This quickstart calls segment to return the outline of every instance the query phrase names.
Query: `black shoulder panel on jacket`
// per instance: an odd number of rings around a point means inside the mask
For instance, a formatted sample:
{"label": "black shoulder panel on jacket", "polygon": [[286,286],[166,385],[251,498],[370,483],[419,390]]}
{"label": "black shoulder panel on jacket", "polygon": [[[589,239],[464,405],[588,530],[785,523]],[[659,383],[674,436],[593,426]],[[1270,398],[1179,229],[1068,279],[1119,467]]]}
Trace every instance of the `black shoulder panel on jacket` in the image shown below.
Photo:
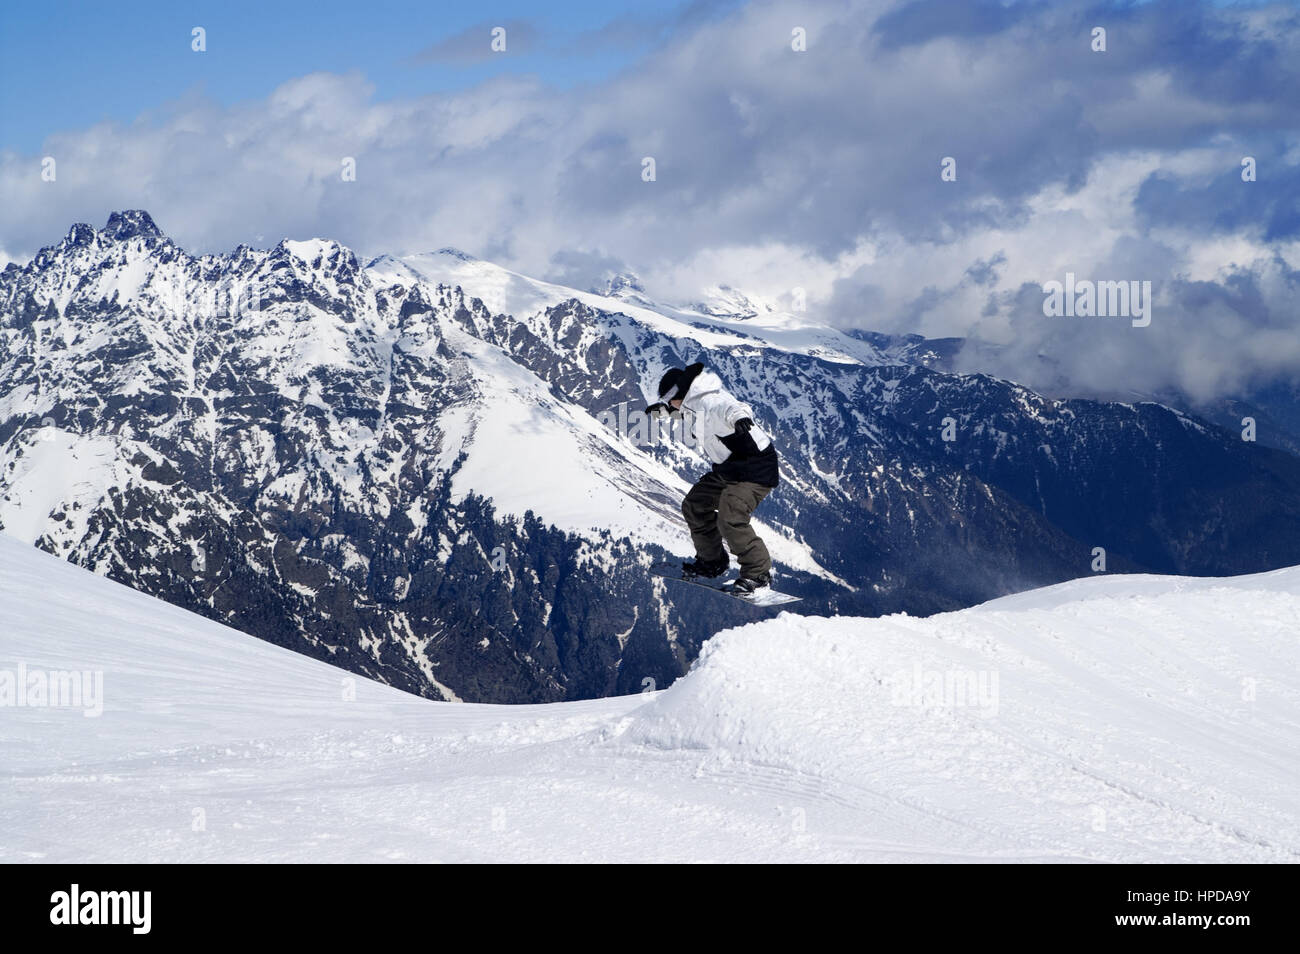
{"label": "black shoulder panel on jacket", "polygon": [[779,483],[779,461],[774,442],[764,450],[748,457],[737,458],[734,454],[722,463],[713,465],[713,472],[724,480],[733,482],[746,481],[769,487],[776,487]]}

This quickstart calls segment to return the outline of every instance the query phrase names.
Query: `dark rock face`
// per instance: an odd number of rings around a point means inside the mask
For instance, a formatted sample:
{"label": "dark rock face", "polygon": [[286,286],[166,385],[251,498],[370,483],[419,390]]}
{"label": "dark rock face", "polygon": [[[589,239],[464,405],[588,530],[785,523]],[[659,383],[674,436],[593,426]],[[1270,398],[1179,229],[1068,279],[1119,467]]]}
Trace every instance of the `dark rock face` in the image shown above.
{"label": "dark rock face", "polygon": [[[805,546],[827,575],[784,571],[783,588],[805,595],[805,612],[934,612],[1089,573],[1101,547],[1108,569],[1227,575],[1300,563],[1300,461],[1159,405],[1050,400],[1004,381],[929,368],[946,346],[905,340],[906,360],[845,362],[781,349],[748,335],[731,347],[702,349],[686,324],[678,331],[572,298],[522,315],[497,314],[459,288],[420,282],[386,285],[373,279],[348,249],[320,239],[193,258],[168,240],[145,212],[119,212],[99,232],[81,224],[27,265],[0,271],[0,520],[44,549],[243,631],[429,697],[500,702],[545,702],[661,688],[683,673],[713,631],[755,618],[750,608],[649,577],[646,566],[668,554],[601,528],[560,530],[546,511],[510,516],[476,484],[486,462],[514,488],[551,471],[557,461],[475,437],[500,413],[570,422],[580,468],[616,473],[633,512],[672,519],[681,492],[658,478],[632,479],[656,464],[693,480],[704,465],[668,442],[646,447],[592,440],[581,428],[619,404],[638,408],[664,366],[704,360],[753,408],[782,451],[783,481],[758,514],[781,535]],[[499,401],[536,381],[533,403]]]}
{"label": "dark rock face", "polygon": [[[164,237],[149,214],[142,210],[128,210],[111,214],[103,231],[104,236],[110,240],[121,241],[133,238],[150,239],[160,239]],[[81,238],[89,227],[83,224],[78,224],[73,227],[75,233]]]}

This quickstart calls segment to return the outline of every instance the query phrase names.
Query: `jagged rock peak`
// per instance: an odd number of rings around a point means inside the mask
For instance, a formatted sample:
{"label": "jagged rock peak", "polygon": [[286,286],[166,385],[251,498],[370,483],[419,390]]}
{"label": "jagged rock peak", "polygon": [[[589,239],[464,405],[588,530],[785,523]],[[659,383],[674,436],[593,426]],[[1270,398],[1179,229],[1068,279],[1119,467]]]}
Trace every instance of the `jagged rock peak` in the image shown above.
{"label": "jagged rock peak", "polygon": [[70,229],[65,239],[65,243],[70,246],[76,247],[89,245],[94,239],[96,233],[93,227],[85,223],[76,223]]}
{"label": "jagged rock peak", "polygon": [[[148,212],[144,210],[126,210],[111,213],[103,231],[104,236],[114,240],[124,240],[136,237],[153,238],[162,238],[163,235]],[[74,233],[79,226],[73,226]]]}

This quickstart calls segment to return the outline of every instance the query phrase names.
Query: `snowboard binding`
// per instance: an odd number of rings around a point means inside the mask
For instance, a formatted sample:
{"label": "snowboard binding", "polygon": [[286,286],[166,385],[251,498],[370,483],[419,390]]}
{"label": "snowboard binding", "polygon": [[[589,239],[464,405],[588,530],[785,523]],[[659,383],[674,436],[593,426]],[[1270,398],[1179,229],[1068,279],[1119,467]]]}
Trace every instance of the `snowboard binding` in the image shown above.
{"label": "snowboard binding", "polygon": [[688,580],[700,578],[711,579],[716,578],[724,574],[729,569],[729,559],[725,556],[719,560],[713,561],[698,560],[691,562],[683,562],[681,566],[683,578]]}

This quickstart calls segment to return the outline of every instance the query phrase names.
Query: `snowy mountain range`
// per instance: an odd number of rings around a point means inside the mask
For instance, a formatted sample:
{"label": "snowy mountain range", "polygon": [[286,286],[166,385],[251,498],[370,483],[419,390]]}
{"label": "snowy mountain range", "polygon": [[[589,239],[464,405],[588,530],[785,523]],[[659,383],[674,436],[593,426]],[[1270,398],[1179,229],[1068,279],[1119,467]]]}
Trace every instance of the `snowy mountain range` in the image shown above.
{"label": "snowy mountain range", "polygon": [[75,224],[62,241],[0,272],[0,526],[9,534],[130,586],[262,638],[430,698],[519,703],[589,698],[667,684],[687,670],[705,638],[753,612],[706,594],[671,592],[645,568],[689,547],[677,505],[704,463],[683,440],[647,440],[639,410],[665,368],[702,359],[753,407],[781,450],[783,483],[757,512],[785,588],[805,596],[809,610],[863,614],[936,612],[1091,573],[1101,547],[1109,570],[1233,575],[1300,563],[1300,460],[1161,405],[1050,399],[1002,379],[949,373],[935,366],[947,343],[839,331],[720,287],[697,306],[679,308],[651,301],[632,275],[614,278],[597,294],[536,280],[452,250],[361,261],[343,245],[319,239],[193,256],[165,237],[145,211],[113,213],[103,230]]}
{"label": "snowy mountain range", "polygon": [[715,635],[691,672],[666,690],[538,706],[455,705],[420,699],[250,637],[74,567],[0,534],[0,694],[5,760],[0,786],[0,863],[474,861],[615,862],[1296,862],[1300,855],[1294,799],[1296,727],[1300,722],[1300,668],[1294,636],[1300,609],[1300,568],[1227,580],[1129,576],[1081,580],[930,618],[819,618],[787,614]]}

